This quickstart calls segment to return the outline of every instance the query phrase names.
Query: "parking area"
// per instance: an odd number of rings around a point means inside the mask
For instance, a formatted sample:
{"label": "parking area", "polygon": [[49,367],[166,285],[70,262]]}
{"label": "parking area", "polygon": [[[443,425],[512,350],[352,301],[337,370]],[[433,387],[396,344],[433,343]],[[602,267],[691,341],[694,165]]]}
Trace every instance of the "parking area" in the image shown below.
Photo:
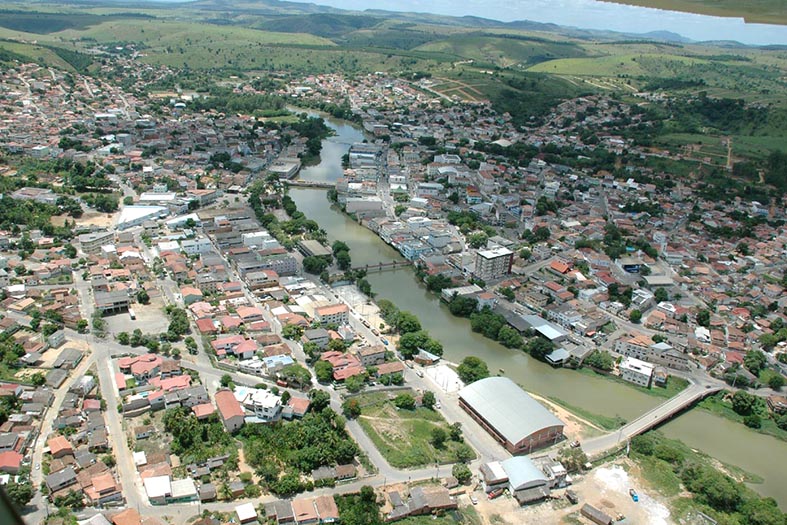
{"label": "parking area", "polygon": [[104,317],[107,327],[107,332],[111,334],[117,334],[121,332],[132,333],[135,329],[139,329],[145,334],[155,334],[166,332],[169,325],[169,320],[164,311],[165,302],[160,298],[152,299],[148,305],[142,305],[135,302],[132,307],[136,320],[132,320],[129,312],[124,312]]}

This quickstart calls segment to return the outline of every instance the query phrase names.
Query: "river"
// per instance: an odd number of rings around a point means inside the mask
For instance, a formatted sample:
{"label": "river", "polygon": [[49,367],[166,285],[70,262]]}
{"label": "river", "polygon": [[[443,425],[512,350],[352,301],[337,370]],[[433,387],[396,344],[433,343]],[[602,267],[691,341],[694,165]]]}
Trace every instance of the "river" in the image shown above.
{"label": "river", "polygon": [[[485,360],[493,372],[503,368],[505,374],[528,390],[544,396],[558,398],[570,404],[597,414],[622,417],[631,420],[664,400],[640,392],[623,384],[565,369],[555,369],[518,351],[506,348],[471,331],[468,320],[452,316],[446,306],[415,279],[412,268],[369,274],[368,278],[378,298],[389,299],[400,308],[412,312],[421,320],[423,327],[444,345],[446,359],[456,362],[469,355],[475,355]],[[695,409],[661,427],[665,435],[685,442],[726,463],[735,465],[764,479],[764,483],[751,486],[761,494],[774,497],[782,508],[787,508],[787,443],[755,432],[705,411]],[[340,239],[349,245],[354,264],[369,264],[403,259],[400,255],[373,233],[350,219],[328,201],[325,189],[291,188],[290,194],[300,210],[309,218],[317,221],[328,234],[329,239]],[[352,125],[327,119],[327,123],[337,134],[324,141],[320,164],[302,169],[299,178],[306,180],[333,181],[342,175],[341,159],[352,143],[362,141],[363,133]]]}

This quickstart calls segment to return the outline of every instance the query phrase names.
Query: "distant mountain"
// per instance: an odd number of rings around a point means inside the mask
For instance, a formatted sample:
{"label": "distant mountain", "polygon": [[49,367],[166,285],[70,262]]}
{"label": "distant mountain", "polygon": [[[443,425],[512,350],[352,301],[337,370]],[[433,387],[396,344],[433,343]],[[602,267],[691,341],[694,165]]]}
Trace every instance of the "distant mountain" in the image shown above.
{"label": "distant mountain", "polygon": [[[422,24],[432,24],[467,28],[510,29],[547,32],[575,38],[586,39],[594,38],[611,39],[630,38],[685,44],[694,42],[676,33],[668,31],[656,31],[642,34],[624,33],[602,30],[591,30],[525,20],[506,22],[474,16],[464,16],[458,17],[428,13],[397,12],[371,8],[361,11],[345,10],[322,5],[281,0],[198,0],[182,2],[178,0],[67,0],[63,2],[79,5],[141,6],[155,4],[162,6],[177,3],[179,7],[191,7],[195,9],[282,18],[264,21],[257,28],[273,31],[307,33],[330,38],[335,38],[353,31],[371,27],[385,20],[396,20]],[[732,47],[743,44],[720,42],[721,47]]]}
{"label": "distant mountain", "polygon": [[679,34],[668,31],[655,31],[641,34],[631,34],[630,36],[652,40],[657,40],[669,42],[686,44],[693,43],[694,41]]}

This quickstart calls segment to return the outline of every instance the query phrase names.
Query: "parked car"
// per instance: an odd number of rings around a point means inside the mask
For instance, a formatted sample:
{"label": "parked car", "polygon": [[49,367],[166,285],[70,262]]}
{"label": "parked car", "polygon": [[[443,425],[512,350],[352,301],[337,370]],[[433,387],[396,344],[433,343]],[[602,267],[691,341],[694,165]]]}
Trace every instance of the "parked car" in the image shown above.
{"label": "parked car", "polygon": [[470,500],[473,505],[477,505],[478,503],[478,499],[474,496],[476,495],[471,494],[470,496]]}

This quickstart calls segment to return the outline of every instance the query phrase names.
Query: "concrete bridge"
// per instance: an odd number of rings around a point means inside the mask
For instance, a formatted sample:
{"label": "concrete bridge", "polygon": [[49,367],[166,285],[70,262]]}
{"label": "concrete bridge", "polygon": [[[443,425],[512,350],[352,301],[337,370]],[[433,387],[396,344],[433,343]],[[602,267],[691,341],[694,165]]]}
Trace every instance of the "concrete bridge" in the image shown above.
{"label": "concrete bridge", "polygon": [[335,183],[332,182],[320,181],[300,180],[302,179],[295,180],[283,179],[281,181],[284,185],[296,187],[317,188],[323,188],[327,189],[335,187]]}
{"label": "concrete bridge", "polygon": [[651,429],[663,423],[705,397],[722,390],[722,386],[714,386],[692,383],[691,385],[675,396],[654,408],[614,432],[585,441],[582,445],[583,451],[589,456],[597,456],[616,448],[630,439]]}
{"label": "concrete bridge", "polygon": [[359,270],[366,270],[368,274],[368,272],[379,272],[388,270],[392,270],[405,267],[412,266],[413,263],[410,261],[405,260],[401,261],[380,262],[380,263],[353,267],[352,270],[356,271]]}

